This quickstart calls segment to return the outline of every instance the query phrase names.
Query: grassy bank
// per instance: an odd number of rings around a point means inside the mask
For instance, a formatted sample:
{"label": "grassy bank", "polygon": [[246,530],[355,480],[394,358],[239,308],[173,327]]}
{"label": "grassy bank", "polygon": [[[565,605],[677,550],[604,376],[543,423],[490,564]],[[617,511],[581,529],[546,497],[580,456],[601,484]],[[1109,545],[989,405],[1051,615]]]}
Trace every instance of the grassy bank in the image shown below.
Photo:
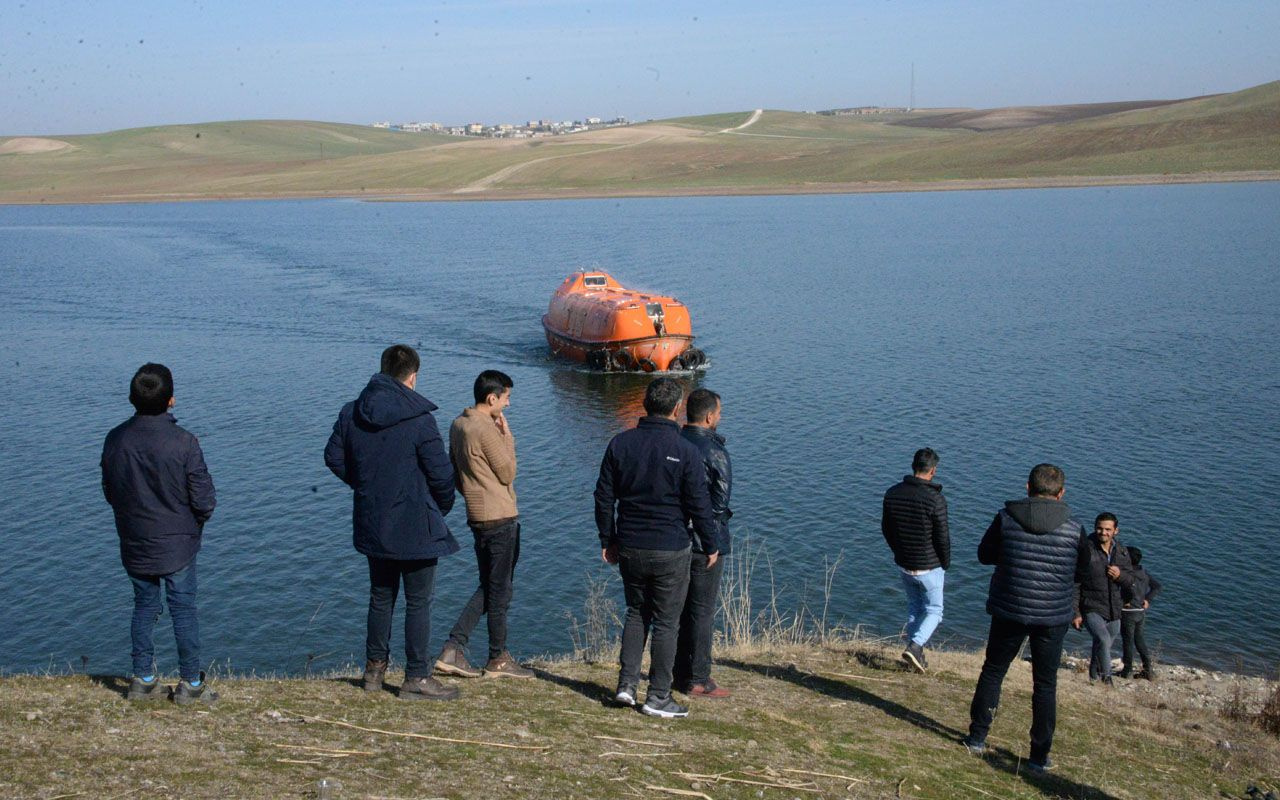
{"label": "grassy bank", "polygon": [[235,198],[355,196],[430,199],[505,199],[550,197],[841,192],[1194,181],[1280,179],[1280,81],[1229,94],[1155,103],[1119,103],[957,112],[951,109],[900,114],[834,116],[774,110],[689,117],[534,140],[498,140],[394,132],[359,126],[299,121],[250,121],[167,126],[83,136],[0,137],[0,203],[93,202]]}
{"label": "grassy bank", "polygon": [[[973,653],[930,653],[932,672],[923,676],[903,671],[896,647],[846,638],[810,645],[730,647],[719,653],[716,676],[736,693],[729,701],[693,700],[689,719],[665,723],[608,705],[617,671],[613,663],[555,660],[536,662],[537,680],[457,680],[464,694],[458,702],[441,704],[398,700],[392,691],[366,695],[351,676],[295,680],[249,679],[217,681],[223,698],[212,708],[179,708],[167,702],[131,706],[122,697],[126,680],[107,676],[23,676],[0,679],[0,797],[315,797],[318,779],[340,781],[339,798],[507,797],[912,798],[1177,798],[1242,797],[1250,784],[1273,788],[1280,780],[1280,742],[1252,722],[1204,708],[1168,682],[1105,690],[1070,669],[1062,670],[1054,774],[1030,776],[1023,767],[1029,718],[1030,668],[1021,662],[1012,667],[986,759],[970,756],[958,743],[981,658]],[[1267,692],[1249,687],[1244,705],[1254,708]]]}

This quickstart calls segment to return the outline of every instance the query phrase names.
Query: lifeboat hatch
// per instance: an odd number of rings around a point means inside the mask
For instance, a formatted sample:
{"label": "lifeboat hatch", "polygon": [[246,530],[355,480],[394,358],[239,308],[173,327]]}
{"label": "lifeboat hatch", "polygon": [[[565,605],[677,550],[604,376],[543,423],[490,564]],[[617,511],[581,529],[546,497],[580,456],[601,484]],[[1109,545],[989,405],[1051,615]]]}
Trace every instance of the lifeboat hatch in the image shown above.
{"label": "lifeboat hatch", "polygon": [[652,322],[656,336],[661,337],[666,336],[666,329],[664,320],[665,314],[661,303],[647,303],[645,307],[646,314]]}

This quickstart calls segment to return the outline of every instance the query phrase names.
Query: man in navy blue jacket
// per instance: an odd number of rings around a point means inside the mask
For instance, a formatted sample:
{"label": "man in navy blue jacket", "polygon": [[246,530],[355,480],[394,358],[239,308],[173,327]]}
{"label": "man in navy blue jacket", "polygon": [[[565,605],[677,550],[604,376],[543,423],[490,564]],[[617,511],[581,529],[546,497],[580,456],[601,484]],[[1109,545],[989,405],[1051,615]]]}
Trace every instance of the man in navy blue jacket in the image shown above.
{"label": "man in navy blue jacket", "polygon": [[196,561],[204,525],[215,509],[215,490],[196,437],[177,425],[169,410],[174,404],[172,373],[165,366],[148,362],[131,379],[129,398],[137,413],[106,436],[101,461],[103,492],[114,513],[123,564],[133,584],[132,657],[134,675],[127,696],[132,701],[166,698],[168,693],[156,676],[152,631],[161,611],[161,582],[168,602],[180,661],[180,682],[173,698],[178,704],[215,701],[218,694],[207,688],[201,666],[196,600],[197,584]]}
{"label": "man in navy blue jacket", "polygon": [[387,666],[392,617],[399,588],[403,581],[406,607],[405,620],[406,675],[399,696],[406,699],[453,700],[460,694],[456,687],[446,686],[431,676],[433,662],[428,657],[431,600],[437,560],[460,550],[444,519],[454,503],[454,472],[432,413],[438,408],[415,390],[420,361],[416,351],[405,345],[393,345],[382,353],[380,373],[374,375],[356,400],[343,406],[325,450],[325,462],[332,472],[353,489],[353,540],[355,548],[368,558],[370,581],[364,690],[381,691]]}
{"label": "man in navy blue jacket", "polygon": [[701,451],[681,436],[676,417],[684,393],[679,383],[666,377],[654,380],[645,391],[644,407],[647,413],[634,429],[616,435],[605,450],[594,495],[596,520],[604,561],[620,566],[627,607],[620,658],[621,664],[616,702],[634,707],[645,638],[652,630],[649,692],[641,712],[664,718],[687,717],[687,708],[674,702],[670,696],[678,626],[690,578],[691,537],[685,521],[690,520],[711,568],[718,561],[717,526],[712,515]]}

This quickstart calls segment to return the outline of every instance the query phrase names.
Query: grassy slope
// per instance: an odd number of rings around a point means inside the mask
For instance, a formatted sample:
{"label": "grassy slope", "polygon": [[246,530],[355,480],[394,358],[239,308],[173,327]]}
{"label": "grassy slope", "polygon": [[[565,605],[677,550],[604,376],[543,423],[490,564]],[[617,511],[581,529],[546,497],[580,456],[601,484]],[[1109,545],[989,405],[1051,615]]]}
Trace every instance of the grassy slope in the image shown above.
{"label": "grassy slope", "polygon": [[749,111],[694,117],[533,141],[468,139],[392,132],[363,127],[300,122],[243,122],[141,129],[84,137],[61,137],[75,148],[51,153],[0,155],[0,202],[80,201],[102,199],[420,192],[485,197],[506,193],[549,194],[640,192],[811,190],[869,181],[933,182],[942,180],[1181,174],[1207,172],[1280,170],[1280,81],[1240,92],[1024,128],[982,132],[892,124],[901,117],[826,116],[769,110],[752,126],[734,133],[717,133],[748,120]]}
{"label": "grassy slope", "polygon": [[[341,797],[430,797],[613,798],[660,795],[646,786],[702,791],[712,798],[796,797],[1194,798],[1242,795],[1244,787],[1280,777],[1280,742],[1252,727],[1164,701],[1145,683],[1128,692],[1089,686],[1080,675],[1062,673],[1054,775],[1034,778],[1021,769],[1029,720],[1030,670],[1021,663],[1012,668],[986,759],[971,757],[959,746],[979,661],[975,654],[931,653],[934,669],[927,677],[904,673],[893,651],[853,644],[834,647],[720,655],[717,675],[737,692],[730,701],[695,701],[688,721],[661,722],[604,704],[616,675],[613,665],[558,662],[538,664],[539,681],[462,680],[463,700],[447,704],[404,702],[387,692],[367,696],[349,679],[221,681],[222,701],[211,709],[180,709],[167,702],[137,708],[122,701],[123,679],[21,676],[0,680],[0,796],[147,795],[188,797],[311,797],[321,776],[342,781]],[[537,752],[387,736],[319,723],[300,723],[301,715],[343,721],[369,728],[550,748]],[[815,791],[783,790],[681,777],[679,771],[767,781],[806,780]],[[362,751],[340,759],[304,747]]]}

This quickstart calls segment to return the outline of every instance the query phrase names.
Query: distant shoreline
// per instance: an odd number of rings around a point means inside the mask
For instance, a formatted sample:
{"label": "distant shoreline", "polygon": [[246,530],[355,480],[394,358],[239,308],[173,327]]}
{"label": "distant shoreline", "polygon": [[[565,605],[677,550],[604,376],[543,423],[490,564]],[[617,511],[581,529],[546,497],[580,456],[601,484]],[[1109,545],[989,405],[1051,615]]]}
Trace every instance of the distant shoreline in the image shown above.
{"label": "distant shoreline", "polygon": [[1280,181],[1280,169],[1213,172],[1102,176],[1066,176],[1023,178],[953,179],[930,181],[878,181],[747,186],[721,186],[651,189],[597,189],[529,190],[433,191],[415,190],[366,192],[326,191],[241,193],[142,193],[115,195],[60,196],[53,200],[42,198],[28,200],[0,196],[0,206],[73,205],[198,202],[249,200],[358,199],[373,202],[459,202],[684,197],[780,196],[948,191],[989,191],[1024,189],[1079,188]]}

